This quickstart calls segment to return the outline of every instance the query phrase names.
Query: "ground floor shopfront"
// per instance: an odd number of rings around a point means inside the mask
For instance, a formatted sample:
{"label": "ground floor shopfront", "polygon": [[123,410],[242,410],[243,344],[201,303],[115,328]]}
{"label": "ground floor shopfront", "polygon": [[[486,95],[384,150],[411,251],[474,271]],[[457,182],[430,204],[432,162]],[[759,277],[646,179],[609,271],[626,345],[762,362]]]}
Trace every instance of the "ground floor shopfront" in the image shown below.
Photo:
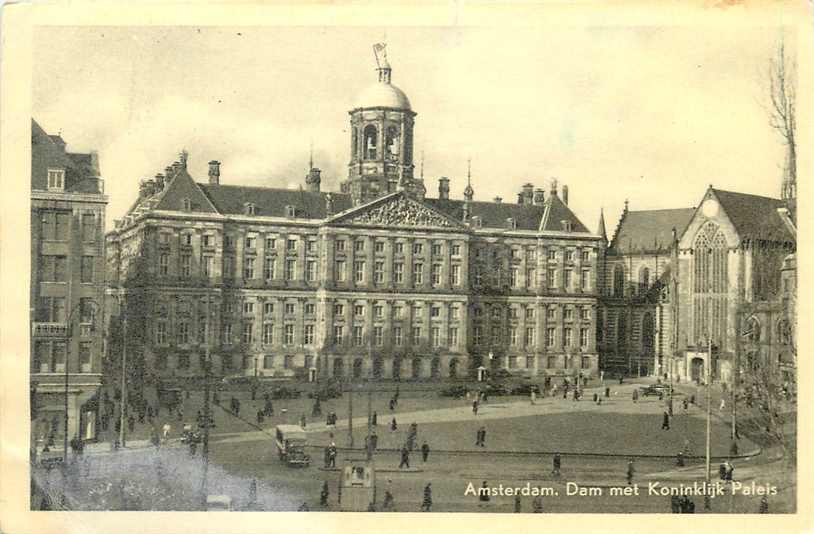
{"label": "ground floor shopfront", "polygon": [[89,442],[97,439],[97,432],[100,383],[97,379],[82,383],[69,380],[67,389],[63,380],[60,384],[56,376],[35,375],[31,380],[37,384],[32,401],[36,404],[34,418],[31,423],[32,439],[40,449],[50,442],[59,449],[64,444],[66,407],[67,405],[67,436],[69,440],[76,437]]}

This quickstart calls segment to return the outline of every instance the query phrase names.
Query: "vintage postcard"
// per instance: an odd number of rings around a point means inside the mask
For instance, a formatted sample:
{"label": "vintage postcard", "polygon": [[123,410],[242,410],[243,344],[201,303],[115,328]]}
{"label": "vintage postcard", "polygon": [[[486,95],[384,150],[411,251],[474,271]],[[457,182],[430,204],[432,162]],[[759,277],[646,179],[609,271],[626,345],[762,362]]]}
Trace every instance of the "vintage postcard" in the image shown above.
{"label": "vintage postcard", "polygon": [[572,528],[574,519],[604,531],[615,528],[600,514],[629,514],[611,522],[626,529],[683,528],[674,514],[701,514],[731,525],[725,514],[755,514],[755,524],[776,531],[807,526],[798,404],[805,391],[799,347],[805,345],[804,257],[798,258],[798,225],[808,224],[796,177],[810,176],[811,39],[809,6],[795,3],[700,2],[566,6],[542,3],[370,5],[132,5],[112,13],[99,6],[7,5],[3,13],[3,326],[3,532],[171,531],[326,530],[401,528]]}

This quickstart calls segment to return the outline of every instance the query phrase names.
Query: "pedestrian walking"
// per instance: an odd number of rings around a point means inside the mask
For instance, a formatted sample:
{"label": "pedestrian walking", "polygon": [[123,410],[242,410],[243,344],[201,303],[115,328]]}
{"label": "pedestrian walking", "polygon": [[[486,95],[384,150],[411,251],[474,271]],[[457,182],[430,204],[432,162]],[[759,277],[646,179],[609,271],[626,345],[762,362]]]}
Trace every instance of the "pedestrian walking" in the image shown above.
{"label": "pedestrian walking", "polygon": [[605,397],[608,398],[610,397],[610,387],[606,387],[605,390]]}
{"label": "pedestrian walking", "polygon": [[521,513],[521,499],[520,495],[515,495],[514,502],[514,513]]}
{"label": "pedestrian walking", "polygon": [[663,430],[669,430],[670,428],[669,417],[669,413],[665,410],[663,413],[663,420],[661,428]]}
{"label": "pedestrian walking", "polygon": [[375,431],[376,430],[374,430],[370,437],[372,450],[375,451],[377,450],[378,442],[378,437]]}
{"label": "pedestrian walking", "polygon": [[430,448],[426,440],[425,439],[421,447],[422,458],[423,462],[426,462],[428,458],[430,450]]}
{"label": "pedestrian walking", "polygon": [[599,398],[599,397],[598,393],[594,393],[593,396],[593,402],[596,404]]}
{"label": "pedestrian walking", "polygon": [[478,413],[479,403],[477,399],[473,401],[472,408],[474,414],[477,415]]}
{"label": "pedestrian walking", "polygon": [[485,426],[481,426],[480,429],[480,445],[481,447],[485,447],[486,434],[486,430]]}
{"label": "pedestrian walking", "polygon": [[725,463],[726,470],[725,475],[725,480],[728,482],[732,482],[733,480],[734,467],[732,463],[727,460],[723,463]]}
{"label": "pedestrian walking", "polygon": [[169,438],[169,434],[171,430],[171,426],[169,423],[165,423],[162,428],[162,432],[163,440],[166,442]]}
{"label": "pedestrian walking", "polygon": [[264,419],[265,417],[262,410],[258,410],[256,414],[257,424],[262,424],[264,423]]}
{"label": "pedestrian walking", "polygon": [[722,411],[724,411],[726,403],[724,398],[722,398],[720,402],[719,410]]}
{"label": "pedestrian walking", "polygon": [[241,403],[239,399],[235,399],[235,415],[238,416],[239,416],[241,408]]}
{"label": "pedestrian walking", "polygon": [[533,513],[543,513],[543,500],[541,495],[537,495],[532,502],[532,509]]}
{"label": "pedestrian walking", "polygon": [[639,395],[639,391],[635,389],[634,388],[632,395],[632,399],[634,403],[637,403],[638,401]]}
{"label": "pedestrian walking", "polygon": [[536,397],[536,392],[532,387],[530,394],[530,401],[531,405],[535,405]]}
{"label": "pedestrian walking", "polygon": [[552,474],[557,477],[561,476],[560,475],[561,465],[561,457],[559,452],[556,452],[553,457],[553,462],[552,460],[553,467]]}
{"label": "pedestrian walking", "polygon": [[430,512],[432,505],[432,492],[431,483],[429,483],[424,487],[423,498],[421,509],[422,512]]}
{"label": "pedestrian walking", "polygon": [[676,465],[679,467],[684,467],[685,465],[685,461],[683,452],[679,451],[677,454],[676,461]]}
{"label": "pedestrian walking", "polygon": [[761,514],[765,514],[769,512],[769,507],[768,500],[766,496],[762,496],[760,501],[759,508],[759,513]]}
{"label": "pedestrian walking", "polygon": [[326,468],[327,469],[330,465],[330,447],[326,446],[324,449],[324,468]]}
{"label": "pedestrian walking", "polygon": [[396,402],[395,403],[395,399],[391,398],[389,402],[389,407],[390,411],[394,411]]}
{"label": "pedestrian walking", "polygon": [[484,480],[479,491],[479,502],[485,503],[490,501],[490,497],[488,485],[486,480]]}
{"label": "pedestrian walking", "polygon": [[674,494],[670,498],[671,513],[681,513],[681,500],[679,496]]}
{"label": "pedestrian walking", "polygon": [[371,422],[372,426],[377,426],[377,413],[375,410],[372,415]]}
{"label": "pedestrian walking", "polygon": [[633,480],[635,472],[634,462],[632,458],[628,461],[627,468],[627,483],[628,485],[632,485]]}
{"label": "pedestrian walking", "polygon": [[256,383],[252,383],[251,388],[251,400],[254,401],[256,400],[256,395],[258,388],[257,384]]}
{"label": "pedestrian walking", "polygon": [[305,429],[307,424],[307,421],[305,413],[303,413],[300,418],[300,424],[301,428]]}
{"label": "pedestrian walking", "polygon": [[394,499],[390,487],[388,487],[385,491],[383,504],[382,505],[382,511],[389,512],[394,511]]}
{"label": "pedestrian walking", "polygon": [[405,468],[405,467],[409,469],[410,468],[409,461],[409,452],[407,448],[406,447],[402,447],[401,452],[401,460],[399,465],[399,469]]}
{"label": "pedestrian walking", "polygon": [[390,431],[392,432],[396,432],[398,427],[397,424],[396,418],[394,417],[393,416],[390,426]]}
{"label": "pedestrian walking", "polygon": [[329,489],[327,481],[324,481],[322,487],[320,494],[320,506],[327,508],[328,504],[329,494]]}
{"label": "pedestrian walking", "polygon": [[336,466],[337,449],[335,444],[333,441],[329,447],[329,467],[331,468],[335,468]]}

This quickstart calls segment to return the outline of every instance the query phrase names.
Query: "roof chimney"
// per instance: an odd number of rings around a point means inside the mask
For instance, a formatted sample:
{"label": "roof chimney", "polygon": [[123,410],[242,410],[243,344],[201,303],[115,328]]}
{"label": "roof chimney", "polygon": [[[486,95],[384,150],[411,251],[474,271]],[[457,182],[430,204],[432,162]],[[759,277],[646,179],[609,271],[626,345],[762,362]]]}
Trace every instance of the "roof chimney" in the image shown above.
{"label": "roof chimney", "polygon": [[562,198],[565,205],[568,205],[568,195],[569,191],[567,185],[563,185],[562,188]]}
{"label": "roof chimney", "polygon": [[497,196],[492,200],[496,203],[501,203],[502,201],[502,197]]}
{"label": "roof chimney", "polygon": [[544,195],[544,191],[542,188],[538,188],[534,190],[533,197],[533,204],[536,205],[542,206],[544,203],[545,199]]}
{"label": "roof chimney", "polygon": [[450,186],[450,182],[449,178],[445,177],[440,177],[438,185],[438,198],[444,200],[448,200],[449,198]]}
{"label": "roof chimney", "polygon": [[533,184],[527,183],[522,186],[520,194],[518,196],[518,204],[527,204],[529,205],[533,203],[533,199],[534,189]]}
{"label": "roof chimney", "polygon": [[321,184],[321,171],[319,168],[311,167],[306,177],[306,187],[307,191],[312,192],[319,192]]}
{"label": "roof chimney", "polygon": [[165,185],[164,175],[160,173],[159,173],[155,175],[156,190],[159,192],[163,190]]}
{"label": "roof chimney", "polygon": [[220,169],[220,162],[216,160],[209,161],[209,173],[208,171],[209,179],[209,183],[215,185],[219,185]]}

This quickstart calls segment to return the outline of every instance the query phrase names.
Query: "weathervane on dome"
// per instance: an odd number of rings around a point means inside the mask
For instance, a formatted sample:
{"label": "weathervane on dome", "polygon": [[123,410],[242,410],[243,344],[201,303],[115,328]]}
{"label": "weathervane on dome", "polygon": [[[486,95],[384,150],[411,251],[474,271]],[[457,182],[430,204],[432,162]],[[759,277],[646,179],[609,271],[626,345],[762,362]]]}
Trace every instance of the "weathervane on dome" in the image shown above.
{"label": "weathervane on dome", "polygon": [[373,45],[374,54],[377,64],[377,69],[379,73],[379,82],[390,83],[391,68],[387,59],[386,42],[380,42]]}

